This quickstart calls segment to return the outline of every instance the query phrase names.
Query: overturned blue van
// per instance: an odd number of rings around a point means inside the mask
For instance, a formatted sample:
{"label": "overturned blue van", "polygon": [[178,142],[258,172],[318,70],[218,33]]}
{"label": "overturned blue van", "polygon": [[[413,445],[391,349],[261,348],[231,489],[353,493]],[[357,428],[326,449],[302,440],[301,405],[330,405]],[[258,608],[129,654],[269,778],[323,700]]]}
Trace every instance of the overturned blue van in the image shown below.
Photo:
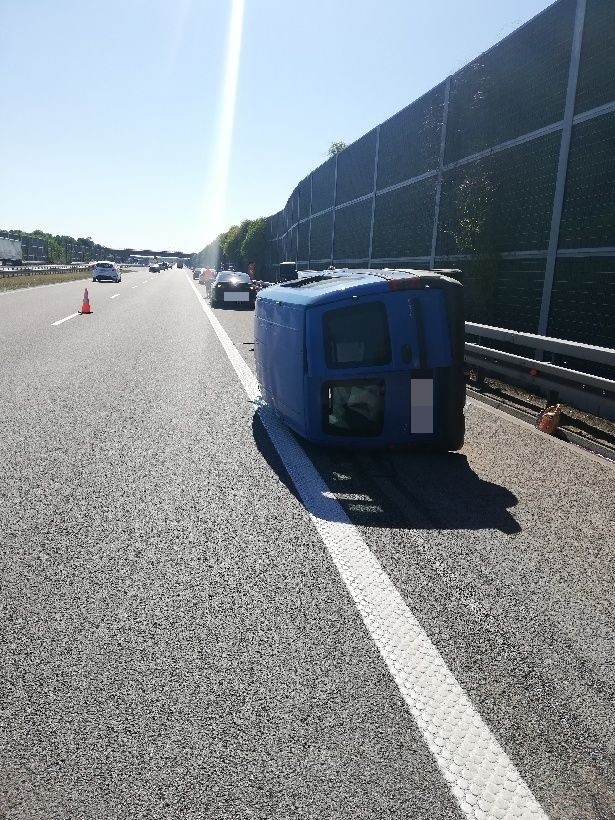
{"label": "overturned blue van", "polygon": [[255,351],[258,380],[264,400],[298,435],[318,444],[351,447],[427,446],[440,450],[457,450],[463,446],[464,430],[465,381],[463,371],[464,326],[462,285],[444,271],[392,270],[369,269],[356,271],[334,270],[268,288],[257,295],[255,322]]}

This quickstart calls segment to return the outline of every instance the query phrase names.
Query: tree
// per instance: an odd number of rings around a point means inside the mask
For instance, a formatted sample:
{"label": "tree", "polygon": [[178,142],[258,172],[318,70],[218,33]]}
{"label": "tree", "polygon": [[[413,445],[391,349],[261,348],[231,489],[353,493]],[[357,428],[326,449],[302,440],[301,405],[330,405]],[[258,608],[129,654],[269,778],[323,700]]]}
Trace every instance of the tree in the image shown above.
{"label": "tree", "polygon": [[242,244],[247,234],[250,224],[250,220],[245,220],[238,226],[232,226],[221,238],[221,243],[222,251],[226,260],[226,264],[231,265],[237,269],[243,269],[244,265],[244,259],[242,253]]}
{"label": "tree", "polygon": [[497,278],[500,256],[497,245],[498,225],[502,220],[497,210],[496,186],[491,173],[485,170],[481,172],[473,167],[463,172],[457,182],[454,195],[454,211],[458,218],[446,230],[454,243],[448,252],[459,253],[472,257],[464,264],[464,297],[467,316],[473,321],[489,324],[494,323],[497,294]]}
{"label": "tree", "polygon": [[239,225],[232,226],[192,257],[193,266],[224,267],[231,265],[237,270],[246,270],[248,263],[255,263],[257,271],[263,272],[268,263],[268,218],[262,217],[253,220],[245,220]]}
{"label": "tree", "polygon": [[341,152],[347,148],[347,144],[343,141],[336,141],[331,144],[328,150],[328,156],[332,157]]}
{"label": "tree", "polygon": [[241,254],[247,263],[256,263],[256,271],[262,271],[267,263],[267,219],[263,217],[251,221],[241,246]]}

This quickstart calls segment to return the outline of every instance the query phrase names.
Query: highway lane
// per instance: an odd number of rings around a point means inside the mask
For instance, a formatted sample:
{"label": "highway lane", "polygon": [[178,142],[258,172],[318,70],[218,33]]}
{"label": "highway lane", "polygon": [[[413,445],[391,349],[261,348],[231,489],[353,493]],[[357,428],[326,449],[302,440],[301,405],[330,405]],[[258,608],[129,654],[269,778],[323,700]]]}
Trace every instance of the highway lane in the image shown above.
{"label": "highway lane", "polygon": [[36,331],[40,324],[45,326],[74,314],[81,309],[84,289],[88,289],[94,311],[106,313],[111,307],[107,304],[114,294],[132,294],[132,288],[159,277],[163,277],[166,273],[152,274],[148,273],[146,268],[130,268],[122,272],[122,281],[117,284],[109,282],[95,283],[89,279],[0,292],[0,315],[6,318],[0,326],[0,341],[4,347],[11,344],[13,339],[19,344],[24,343],[29,344],[30,339],[36,337]]}
{"label": "highway lane", "polygon": [[[306,514],[183,273],[173,270],[146,284],[136,279],[90,289],[95,313],[52,328],[51,321],[75,311],[66,285],[31,291],[17,305],[0,296],[2,448],[2,528],[6,655],[3,662],[10,687],[4,726],[3,799],[9,817],[463,817]],[[479,406],[470,406],[468,443],[461,456],[375,459],[308,451],[356,526],[550,817],[608,817],[613,808],[612,542],[613,479],[612,469]],[[252,313],[215,311],[246,361],[251,365]]]}
{"label": "highway lane", "polygon": [[[615,539],[615,487],[612,464],[549,437],[486,406],[471,401],[467,411],[467,441],[462,453],[445,457],[398,454],[384,458],[322,453],[308,446],[308,452],[373,551],[422,622],[451,667],[492,727],[506,727],[498,734],[551,816],[610,816],[615,809],[615,737],[614,598],[612,552]],[[252,318],[238,311],[214,311],[250,367],[254,369]]]}
{"label": "highway lane", "polygon": [[252,437],[252,411],[184,280],[161,277],[108,311],[35,334],[28,366],[13,348],[2,368],[3,454],[3,564],[6,655],[2,659],[9,692],[2,765],[6,813],[12,817],[238,817],[407,816],[459,816],[458,810],[382,664],[303,510],[258,452]]}

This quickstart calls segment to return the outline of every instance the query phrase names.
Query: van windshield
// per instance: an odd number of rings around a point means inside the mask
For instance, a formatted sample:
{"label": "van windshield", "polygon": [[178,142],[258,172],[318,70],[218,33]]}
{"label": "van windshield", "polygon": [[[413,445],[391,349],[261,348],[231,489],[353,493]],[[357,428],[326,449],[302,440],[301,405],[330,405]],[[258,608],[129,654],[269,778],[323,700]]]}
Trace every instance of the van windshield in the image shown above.
{"label": "van windshield", "polygon": [[364,367],[389,364],[391,360],[391,345],[386,310],[383,302],[370,302],[370,303],[332,310],[324,314],[323,325],[325,352],[327,367],[334,369],[341,368]]}

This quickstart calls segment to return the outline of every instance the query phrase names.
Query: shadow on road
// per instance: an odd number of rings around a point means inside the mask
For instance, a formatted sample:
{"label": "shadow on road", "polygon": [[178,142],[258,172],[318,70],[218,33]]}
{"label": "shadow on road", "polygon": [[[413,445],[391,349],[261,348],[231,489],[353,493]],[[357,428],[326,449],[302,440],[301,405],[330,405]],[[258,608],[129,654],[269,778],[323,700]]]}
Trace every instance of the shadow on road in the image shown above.
{"label": "shadow on road", "polygon": [[[342,508],[355,525],[396,529],[453,530],[497,529],[507,534],[518,533],[522,529],[508,510],[517,504],[517,497],[503,486],[481,480],[471,468],[465,456],[459,453],[437,454],[415,452],[401,453],[356,452],[321,448],[299,440],[302,446]],[[280,479],[297,498],[301,500],[277,452],[273,446],[257,412],[253,419],[253,435],[257,448]]]}

